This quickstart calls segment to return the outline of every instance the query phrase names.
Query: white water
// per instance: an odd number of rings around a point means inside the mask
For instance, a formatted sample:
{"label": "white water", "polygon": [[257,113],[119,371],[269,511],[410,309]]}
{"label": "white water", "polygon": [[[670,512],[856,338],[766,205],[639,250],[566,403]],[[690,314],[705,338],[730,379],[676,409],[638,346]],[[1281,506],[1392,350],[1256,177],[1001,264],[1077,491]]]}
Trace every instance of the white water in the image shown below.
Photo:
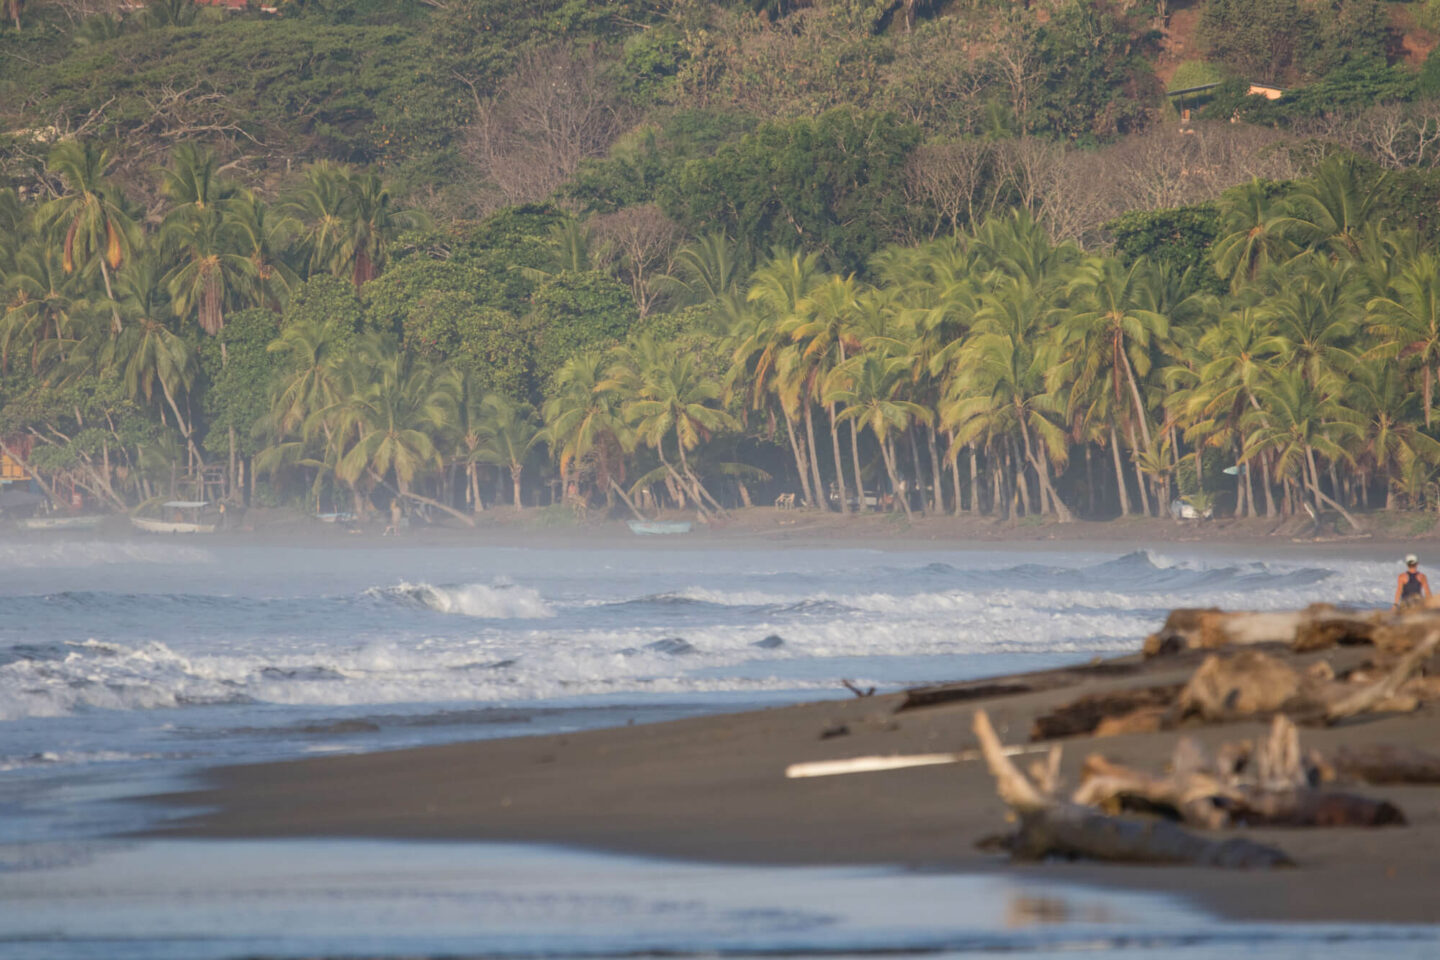
{"label": "white water", "polygon": [[[703,549],[262,549],[224,545],[41,539],[0,543],[0,879],[6,851],[29,851],[151,824],[161,811],[113,799],[174,788],[205,766],[647,721],[803,699],[846,696],[842,678],[881,689],[1072,662],[1133,650],[1172,606],[1291,607],[1319,600],[1375,607],[1388,601],[1393,564],[1296,556],[1237,560],[1218,555],[1019,550],[935,551]],[[160,955],[155,942],[142,937],[135,956]],[[34,956],[84,956],[68,949]]]}

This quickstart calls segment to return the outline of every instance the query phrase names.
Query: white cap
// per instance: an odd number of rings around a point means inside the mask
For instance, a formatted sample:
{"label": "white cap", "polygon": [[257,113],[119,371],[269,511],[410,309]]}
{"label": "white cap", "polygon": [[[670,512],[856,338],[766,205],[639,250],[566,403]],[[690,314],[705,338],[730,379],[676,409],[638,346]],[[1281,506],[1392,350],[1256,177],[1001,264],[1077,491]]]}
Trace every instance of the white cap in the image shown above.
{"label": "white cap", "polygon": [[1405,563],[1408,565],[1414,565],[1418,564],[1418,558],[1414,553],[1408,554],[1405,558]]}

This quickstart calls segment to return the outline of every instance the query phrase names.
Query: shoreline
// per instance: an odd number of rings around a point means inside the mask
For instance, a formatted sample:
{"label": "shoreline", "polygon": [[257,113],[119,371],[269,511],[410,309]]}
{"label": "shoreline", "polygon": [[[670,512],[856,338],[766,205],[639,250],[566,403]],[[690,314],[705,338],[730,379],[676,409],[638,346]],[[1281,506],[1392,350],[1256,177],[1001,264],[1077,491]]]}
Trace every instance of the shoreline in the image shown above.
{"label": "shoreline", "polygon": [[[1009,521],[969,517],[920,517],[911,522],[896,514],[854,516],[754,507],[733,512],[728,522],[710,528],[697,523],[689,535],[635,536],[623,520],[576,521],[532,508],[520,514],[509,508],[496,508],[479,515],[474,529],[451,522],[407,528],[398,536],[381,536],[385,524],[379,520],[346,528],[319,522],[290,509],[252,509],[234,528],[209,535],[164,535],[143,533],[130,527],[122,515],[109,517],[96,529],[84,532],[37,532],[0,528],[0,542],[51,543],[89,539],[133,539],[142,542],[269,547],[362,547],[369,550],[490,546],[501,547],[704,550],[713,547],[767,549],[849,548],[894,551],[1007,548],[1022,551],[1050,548],[1112,550],[1122,553],[1166,548],[1225,553],[1249,549],[1272,555],[1327,553],[1362,559],[1397,559],[1407,551],[1440,541],[1440,519],[1429,513],[1366,514],[1367,533],[1353,536],[1310,536],[1314,528],[1306,518],[1193,521],[1133,517],[1060,523],[1040,518]],[[690,520],[691,516],[678,514],[661,519]]]}
{"label": "shoreline", "polygon": [[[874,754],[947,752],[974,746],[968,728],[975,707],[986,707],[1007,743],[1024,743],[1032,717],[1084,693],[1179,681],[1200,661],[1194,653],[1152,662],[1135,655],[1080,666],[946,685],[975,694],[967,699],[896,713],[904,694],[816,702],[660,723],[211,769],[203,789],[165,796],[166,803],[207,810],[145,834],[152,837],[239,838],[332,837],[523,842],[690,861],[806,865],[878,865],[996,875],[1156,892],[1185,898],[1230,920],[1422,924],[1437,922],[1435,883],[1440,879],[1440,787],[1357,788],[1354,792],[1388,798],[1405,810],[1410,826],[1366,829],[1250,829],[1233,832],[1282,847],[1301,865],[1296,869],[1266,872],[1084,863],[1014,864],[976,848],[978,840],[1006,831],[1005,809],[980,761],[800,781],[783,778],[788,763]],[[1440,736],[1440,715],[1431,707],[1344,726],[1302,731],[1302,744],[1324,750],[1368,743],[1435,743]],[[1096,750],[1120,762],[1157,770],[1169,756],[1177,733],[1064,739],[1063,780],[1073,786],[1083,757]],[[1224,741],[1262,736],[1265,726],[1252,722],[1186,729],[1211,750]],[[1285,654],[1301,667],[1317,657]]]}

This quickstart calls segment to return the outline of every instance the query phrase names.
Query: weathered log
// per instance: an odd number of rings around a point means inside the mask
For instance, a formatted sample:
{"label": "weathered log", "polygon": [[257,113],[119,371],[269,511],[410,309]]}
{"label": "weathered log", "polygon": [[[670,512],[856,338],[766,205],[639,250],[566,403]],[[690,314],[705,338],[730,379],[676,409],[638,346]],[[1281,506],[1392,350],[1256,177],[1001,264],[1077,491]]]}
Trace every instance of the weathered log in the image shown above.
{"label": "weathered log", "polygon": [[1174,719],[1178,721],[1194,715],[1211,722],[1232,720],[1240,717],[1274,713],[1293,701],[1301,691],[1302,679],[1298,671],[1259,651],[1246,651],[1227,658],[1212,655],[1203,662],[1180,693],[1175,704]]}
{"label": "weathered log", "polygon": [[1292,860],[1278,849],[1238,838],[1218,842],[1195,835],[1167,820],[1136,821],[1105,815],[1075,804],[1056,801],[1035,787],[1010,761],[983,708],[975,713],[974,731],[1001,798],[1017,815],[1019,827],[1009,846],[1013,857],[1020,859],[1042,859],[1053,856],[1073,857],[1125,863],[1190,864],[1232,868],[1269,868],[1294,865]]}
{"label": "weathered log", "polygon": [[1440,784],[1440,756],[1406,746],[1377,744],[1361,747],[1343,747],[1332,756],[1334,771],[1338,777],[1373,784]]}
{"label": "weathered log", "polygon": [[1289,827],[1373,827],[1406,824],[1406,819],[1400,809],[1387,801],[1340,792],[1301,789],[1290,791],[1247,791],[1244,801],[1231,812],[1232,823],[1254,826]]}
{"label": "weathered log", "polygon": [[1094,733],[1104,720],[1126,716],[1147,708],[1168,708],[1182,688],[1180,684],[1114,691],[1109,693],[1087,695],[1036,718],[1032,725],[1031,740],[1038,741]]}
{"label": "weathered log", "polygon": [[1372,644],[1374,632],[1379,628],[1375,618],[1348,614],[1338,611],[1332,613],[1319,611],[1312,607],[1313,616],[1298,623],[1291,645],[1296,652],[1305,652],[1330,648],[1339,645]]}
{"label": "weathered log", "polygon": [[1170,712],[1167,706],[1147,706],[1119,716],[1103,718],[1092,733],[1096,738],[1133,734],[1157,732],[1162,729]]}
{"label": "weathered log", "polygon": [[1108,813],[1134,812],[1149,813],[1208,829],[1223,827],[1229,822],[1229,807],[1241,799],[1240,792],[1228,787],[1217,778],[1199,770],[1184,769],[1165,777],[1155,777],[1112,762],[1097,754],[1087,758],[1083,767],[1081,784],[1072,797],[1074,804],[1099,808]]}
{"label": "weathered log", "polygon": [[1171,612],[1161,630],[1147,637],[1143,649],[1147,657],[1189,649],[1213,649],[1230,646],[1241,646],[1272,642],[1289,644],[1294,640],[1298,625],[1314,616],[1307,611],[1245,612],[1227,612],[1214,609],[1180,609]]}
{"label": "weathered log", "polygon": [[1434,627],[1416,647],[1404,656],[1391,672],[1382,680],[1331,703],[1325,711],[1326,722],[1333,723],[1373,710],[1384,702],[1396,696],[1403,684],[1411,678],[1431,656],[1440,642],[1440,627]]}

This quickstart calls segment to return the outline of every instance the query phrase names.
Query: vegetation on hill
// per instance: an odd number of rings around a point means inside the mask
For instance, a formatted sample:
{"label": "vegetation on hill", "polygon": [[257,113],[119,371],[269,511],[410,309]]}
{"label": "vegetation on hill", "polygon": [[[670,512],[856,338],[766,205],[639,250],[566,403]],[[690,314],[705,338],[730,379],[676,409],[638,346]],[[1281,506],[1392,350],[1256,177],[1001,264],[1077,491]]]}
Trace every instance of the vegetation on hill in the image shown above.
{"label": "vegetation on hill", "polygon": [[[461,516],[498,502],[673,505],[708,513],[791,490],[816,506],[1059,516],[1162,513],[1175,498],[1245,514],[1440,505],[1440,446],[1433,388],[1440,383],[1439,114],[1430,64],[1416,74],[1385,59],[1394,46],[1380,6],[1366,0],[1263,10],[1245,0],[1205,0],[1206,75],[1222,78],[1194,122],[1179,125],[1153,74],[1164,45],[1165,9],[1065,0],[1030,7],[913,0],[816,0],[812,3],[564,2],[305,0],[236,13],[162,0],[137,13],[105,0],[29,0],[0,32],[0,441],[51,490],[76,485],[113,510],[180,487],[217,464],[233,497],[366,513],[395,496]],[[1289,90],[1277,101],[1247,94],[1262,79]]]}

